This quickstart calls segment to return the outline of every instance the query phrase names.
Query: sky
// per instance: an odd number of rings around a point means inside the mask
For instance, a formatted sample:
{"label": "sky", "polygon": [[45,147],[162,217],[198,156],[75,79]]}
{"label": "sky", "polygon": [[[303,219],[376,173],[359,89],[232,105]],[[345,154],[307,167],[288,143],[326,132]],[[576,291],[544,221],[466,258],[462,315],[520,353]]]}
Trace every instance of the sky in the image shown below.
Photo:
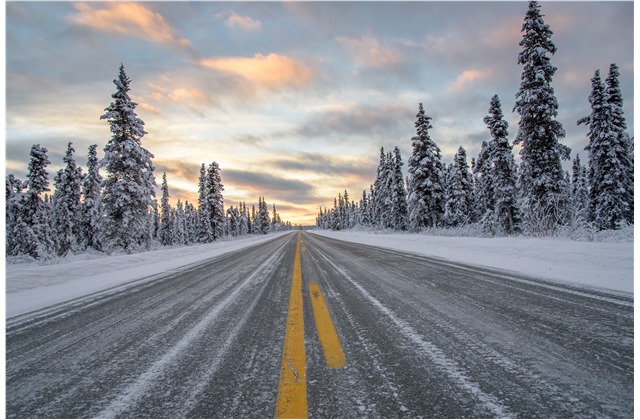
{"label": "sky", "polygon": [[[470,162],[490,136],[484,121],[492,95],[499,94],[512,142],[517,132],[519,115],[512,111],[523,68],[516,63],[528,2],[138,2],[6,2],[6,148],[5,171],[25,179],[31,145],[37,143],[49,149],[49,180],[60,167],[68,142],[73,142],[78,163],[85,167],[88,146],[97,143],[100,155],[111,135],[107,121],[99,119],[111,102],[120,63],[132,81],[130,94],[148,133],[141,142],[154,156],[157,184],[166,170],[173,205],[179,199],[197,203],[197,180],[201,163],[219,162],[226,206],[257,204],[258,195],[275,204],[282,219],[301,224],[312,224],[320,206],[332,207],[336,195],[348,189],[351,199],[358,200],[374,180],[380,148],[400,147],[406,170],[419,102],[432,119],[431,138],[440,146],[444,164],[450,163],[459,146],[465,147]],[[575,125],[579,118],[590,114],[588,98],[595,69],[606,79],[611,62],[620,66],[620,82],[629,134],[633,137],[633,2],[542,2],[541,9],[546,23],[550,25],[557,51],[550,61],[558,69],[552,82],[559,104],[559,119],[568,134],[562,141],[586,162],[587,127]]]}

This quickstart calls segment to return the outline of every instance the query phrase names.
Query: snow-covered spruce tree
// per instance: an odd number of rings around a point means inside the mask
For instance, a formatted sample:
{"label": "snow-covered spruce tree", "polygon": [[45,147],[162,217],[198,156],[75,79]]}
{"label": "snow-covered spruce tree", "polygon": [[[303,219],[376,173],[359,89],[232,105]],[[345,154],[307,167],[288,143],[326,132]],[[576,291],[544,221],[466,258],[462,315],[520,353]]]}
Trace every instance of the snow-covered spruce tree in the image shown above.
{"label": "snow-covered spruce tree", "polygon": [[[472,160],[472,170],[475,188],[475,193],[474,220],[482,222],[484,226],[489,226],[495,220],[494,215],[495,200],[494,195],[494,186],[492,162],[493,147],[495,143],[491,142],[483,141],[477,159]],[[491,226],[491,230],[493,233],[493,226]]]}
{"label": "snow-covered spruce tree", "polygon": [[112,96],[114,100],[100,118],[108,120],[112,136],[104,149],[105,154],[100,165],[106,169],[107,175],[103,183],[102,205],[103,209],[103,229],[101,229],[101,242],[105,250],[109,251],[121,249],[129,253],[141,248],[147,248],[151,241],[150,217],[155,191],[154,167],[152,161],[153,155],[142,146],[141,139],[146,134],[143,121],[137,117],[135,109],[138,105],[129,98],[130,80],[121,64],[118,77],[114,80],[117,90]]}
{"label": "snow-covered spruce tree", "polygon": [[5,227],[6,231],[6,256],[18,255],[15,250],[17,249],[16,232],[18,221],[21,216],[22,202],[21,204],[22,197],[23,181],[19,180],[12,173],[6,176],[6,223]]}
{"label": "snow-covered spruce tree", "polygon": [[210,217],[211,231],[212,236],[210,236],[209,241],[214,241],[222,237],[225,232],[226,221],[224,209],[223,194],[224,188],[221,182],[220,170],[218,163],[214,161],[208,167],[206,179],[206,205],[208,209],[207,213]]}
{"label": "snow-covered spruce tree", "polygon": [[370,226],[370,216],[369,199],[367,196],[366,190],[363,190],[362,198],[360,202],[358,220],[358,224],[361,226]]}
{"label": "snow-covered spruce tree", "polygon": [[45,168],[50,162],[47,155],[47,149],[37,144],[33,144],[30,154],[31,158],[28,167],[27,179],[23,186],[27,191],[17,196],[16,209],[16,218],[13,233],[13,248],[6,251],[13,255],[27,254],[36,259],[43,259],[51,257],[54,253],[55,247],[52,230],[50,224],[50,211],[49,207],[42,198],[43,193],[50,190],[49,186],[48,173]]}
{"label": "snow-covered spruce tree", "polygon": [[79,250],[79,239],[81,231],[81,205],[82,181],[83,177],[81,168],[77,166],[73,154],[75,151],[71,142],[69,142],[65,156],[62,161],[67,164],[64,169],[59,171],[54,180],[55,192],[52,197],[53,209],[53,229],[55,233],[57,255],[64,256],[71,252],[75,252]]}
{"label": "snow-covered spruce tree", "polygon": [[470,222],[472,218],[471,216],[473,209],[473,181],[469,169],[466,152],[464,148],[460,146],[454,158],[448,186],[449,196],[445,204],[445,219],[450,227],[463,226]]}
{"label": "snow-covered spruce tree", "polygon": [[491,196],[497,228],[508,234],[513,234],[519,221],[517,206],[516,181],[516,167],[512,148],[508,140],[508,123],[504,120],[498,95],[494,95],[491,100],[489,110],[489,115],[485,116],[484,121],[488,128],[492,137],[491,142],[492,147],[489,148],[491,175],[492,192]]}
{"label": "snow-covered spruce tree", "polygon": [[266,234],[269,232],[270,222],[270,218],[268,208],[265,201],[264,197],[259,197],[258,211],[255,218],[256,222],[255,227],[256,225],[256,233],[262,234]]}
{"label": "snow-covered spruce tree", "polygon": [[412,138],[412,154],[408,161],[408,169],[411,194],[408,198],[409,222],[410,228],[415,231],[428,227],[434,227],[438,225],[442,217],[444,210],[443,167],[441,161],[441,153],[435,142],[430,138],[429,129],[433,128],[430,123],[431,117],[427,116],[420,102],[415,124],[417,135]]}
{"label": "snow-covered spruce tree", "polygon": [[177,200],[176,207],[173,213],[173,220],[172,227],[173,243],[180,245],[187,245],[188,243],[187,239],[186,222],[186,215],[184,206],[181,200]]}
{"label": "snow-covered spruce tree", "polygon": [[390,228],[397,230],[407,230],[408,224],[408,214],[406,193],[402,171],[403,164],[400,151],[398,147],[395,146],[393,158],[393,170],[391,174],[390,203]]}
{"label": "snow-covered spruce tree", "polygon": [[626,195],[626,202],[630,205],[624,216],[628,223],[633,224],[634,218],[634,179],[633,156],[633,144],[627,132],[626,121],[624,115],[622,94],[619,85],[619,68],[616,63],[611,63],[608,76],[605,82],[606,86],[605,97],[610,109],[611,115],[611,120],[614,131],[618,134],[619,141],[626,152],[626,156],[621,156],[620,163],[623,167],[623,182]]}
{"label": "snow-covered spruce tree", "polygon": [[240,213],[238,209],[232,206],[227,210],[228,225],[229,227],[229,236],[240,236]]}
{"label": "snow-covered spruce tree", "polygon": [[165,171],[162,177],[160,210],[161,214],[160,219],[160,223],[158,235],[161,245],[169,245],[173,244],[172,209],[169,202],[170,194],[166,175]]}
{"label": "snow-covered spruce tree", "polygon": [[213,237],[213,230],[211,220],[210,206],[208,205],[207,190],[207,173],[205,164],[203,162],[200,169],[198,193],[198,242],[203,243],[211,242]]}
{"label": "snow-covered spruce tree", "polygon": [[97,250],[101,249],[98,239],[99,235],[101,211],[100,213],[102,177],[99,172],[99,162],[97,156],[97,145],[90,145],[88,150],[87,167],[87,173],[82,182],[81,226],[80,233],[80,240],[84,249],[89,248]]}
{"label": "snow-covered spruce tree", "polygon": [[579,224],[588,220],[589,210],[589,197],[586,168],[581,165],[579,154],[578,154],[572,163],[571,201],[572,217],[574,224]]}
{"label": "snow-covered spruce tree", "polygon": [[394,158],[392,152],[388,152],[385,157],[385,159],[381,177],[382,177],[382,184],[381,191],[377,198],[381,201],[378,204],[380,211],[380,218],[378,226],[382,228],[391,229],[393,228],[393,214],[392,201],[395,164]]}
{"label": "snow-covered spruce tree", "polygon": [[551,85],[553,76],[557,69],[551,65],[549,55],[556,53],[556,47],[551,40],[552,31],[543,19],[538,2],[531,1],[522,26],[523,38],[520,43],[522,50],[518,56],[518,63],[523,65],[520,88],[516,95],[515,111],[520,114],[519,128],[514,144],[522,144],[520,153],[521,159],[518,183],[519,205],[525,234],[545,234],[552,233],[558,225],[564,224],[567,220],[570,199],[561,193],[565,188],[564,172],[561,163],[561,159],[569,159],[570,149],[558,141],[566,135],[561,123],[557,121],[558,103]]}
{"label": "snow-covered spruce tree", "polygon": [[382,218],[382,209],[385,198],[384,197],[384,188],[385,182],[383,178],[386,165],[386,155],[384,151],[384,147],[380,147],[380,156],[374,183],[372,187],[371,195],[372,217],[372,226],[380,226]]}
{"label": "snow-covered spruce tree", "polygon": [[589,165],[588,178],[590,207],[589,205],[590,220],[594,221],[596,227],[600,229],[616,229],[624,219],[631,222],[629,213],[633,207],[633,192],[628,192],[629,188],[633,188],[633,184],[628,175],[633,170],[628,155],[628,144],[625,144],[624,136],[614,122],[620,118],[614,115],[613,106],[608,99],[607,91],[600,77],[599,70],[596,70],[592,82],[592,89],[589,99],[592,110],[591,114],[578,120],[578,124],[586,124],[589,128],[588,137],[590,142],[586,148],[589,153]]}

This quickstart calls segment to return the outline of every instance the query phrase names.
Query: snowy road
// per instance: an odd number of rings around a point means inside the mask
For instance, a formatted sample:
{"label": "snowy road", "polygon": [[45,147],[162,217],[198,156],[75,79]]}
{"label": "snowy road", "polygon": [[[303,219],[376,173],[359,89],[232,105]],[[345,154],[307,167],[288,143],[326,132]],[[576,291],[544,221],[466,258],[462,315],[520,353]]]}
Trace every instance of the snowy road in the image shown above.
{"label": "snowy road", "polygon": [[[281,236],[267,242],[220,256],[149,282],[92,296],[7,320],[6,408],[8,417],[137,417],[272,418],[283,392],[282,372],[296,363],[282,358],[286,329],[297,319],[291,316],[297,263],[301,273],[301,331],[304,335],[303,368],[295,371],[295,380],[305,388],[304,408],[310,417],[376,418],[383,417],[633,417],[633,299],[628,296],[565,286],[327,238],[306,233]],[[322,316],[316,300],[321,296],[331,317],[322,321],[333,326],[346,363],[329,369],[324,359],[331,346],[321,345],[316,319]]]}

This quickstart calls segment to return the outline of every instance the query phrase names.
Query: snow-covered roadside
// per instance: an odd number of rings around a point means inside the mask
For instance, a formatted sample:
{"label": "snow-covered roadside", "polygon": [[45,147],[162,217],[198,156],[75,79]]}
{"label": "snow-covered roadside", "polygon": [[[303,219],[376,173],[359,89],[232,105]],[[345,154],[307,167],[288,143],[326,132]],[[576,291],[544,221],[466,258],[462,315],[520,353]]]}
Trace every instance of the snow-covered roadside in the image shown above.
{"label": "snow-covered roadside", "polygon": [[154,276],[230,252],[246,248],[288,233],[282,232],[261,236],[257,236],[202,245],[162,249],[129,255],[120,255],[82,261],[76,260],[53,265],[41,265],[37,263],[6,265],[6,317],[11,317],[90,294]]}
{"label": "snow-covered roadside", "polygon": [[558,282],[575,284],[633,294],[633,243],[578,242],[565,239],[550,239],[517,237],[499,238],[450,237],[432,236],[417,234],[401,234],[375,233],[352,231],[338,231],[314,230],[312,233],[341,240],[437,257],[461,263],[501,269]]}

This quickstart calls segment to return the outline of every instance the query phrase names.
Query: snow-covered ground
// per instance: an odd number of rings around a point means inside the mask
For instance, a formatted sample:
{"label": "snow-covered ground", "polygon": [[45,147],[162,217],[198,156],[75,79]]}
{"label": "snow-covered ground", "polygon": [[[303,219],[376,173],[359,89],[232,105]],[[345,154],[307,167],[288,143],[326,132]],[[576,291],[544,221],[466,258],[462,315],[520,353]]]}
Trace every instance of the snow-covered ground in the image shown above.
{"label": "snow-covered ground", "polygon": [[633,294],[633,242],[580,242],[567,239],[510,237],[487,238],[430,236],[422,234],[314,230],[313,233],[341,240],[431,256],[462,263],[506,270],[553,281],[612,290]]}
{"label": "snow-covered ground", "polygon": [[[443,237],[418,234],[314,230],[313,233],[343,240],[442,258],[456,262],[502,269],[555,281],[613,290],[633,294],[633,242],[579,242],[566,239],[547,239],[512,237],[506,238]],[[274,238],[279,233],[196,246],[168,248],[130,255],[121,255],[92,259],[87,255],[65,260],[58,264],[45,265],[41,263],[11,264],[6,265],[6,316],[11,317],[90,294],[139,281],[147,281],[157,276],[203,260],[248,247]]]}
{"label": "snow-covered ground", "polygon": [[186,247],[164,248],[158,250],[128,255],[108,256],[90,260],[90,255],[79,256],[66,259],[59,264],[45,265],[41,263],[13,264],[6,264],[6,316],[11,317],[87,295],[141,280],[147,281],[158,275],[167,273],[182,267],[230,252],[243,249],[272,239],[287,232],[272,234]]}

